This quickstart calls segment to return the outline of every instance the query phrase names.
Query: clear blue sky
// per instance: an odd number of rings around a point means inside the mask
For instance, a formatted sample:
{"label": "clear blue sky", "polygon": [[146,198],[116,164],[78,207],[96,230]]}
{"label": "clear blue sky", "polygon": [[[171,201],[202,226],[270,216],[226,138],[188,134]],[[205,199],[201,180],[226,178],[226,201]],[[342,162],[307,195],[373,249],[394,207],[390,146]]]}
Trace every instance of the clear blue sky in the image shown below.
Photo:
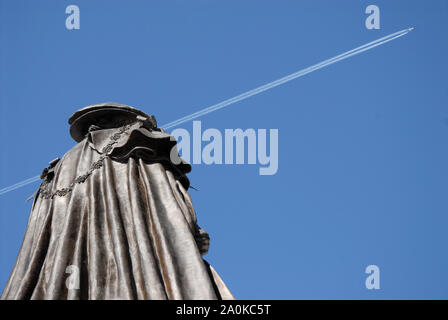
{"label": "clear blue sky", "polygon": [[[448,196],[448,113],[447,60],[448,2],[443,0],[419,1],[322,1],[214,1],[206,0],[176,1],[116,1],[94,0],[48,1],[0,0],[0,189],[39,174],[51,159],[60,157],[74,145],[68,131],[67,118],[79,107],[108,100],[140,107],[157,118],[160,125],[390,33],[413,26],[417,29],[402,38],[201,118],[203,128],[279,128],[279,170],[275,176],[258,176],[258,165],[195,165],[189,179],[199,192],[191,191],[200,224],[212,235],[211,249],[206,258],[218,271],[238,299],[371,299],[448,298]],[[0,196],[0,289],[6,282],[21,244],[31,205],[24,200],[38,188],[38,182]],[[366,290],[364,269],[371,264],[379,265],[381,272],[381,290]],[[365,7],[374,3],[381,8],[381,30],[365,29]],[[81,29],[69,31],[65,27],[65,7],[70,4],[78,5],[81,12]],[[191,131],[191,122],[181,126]]]}

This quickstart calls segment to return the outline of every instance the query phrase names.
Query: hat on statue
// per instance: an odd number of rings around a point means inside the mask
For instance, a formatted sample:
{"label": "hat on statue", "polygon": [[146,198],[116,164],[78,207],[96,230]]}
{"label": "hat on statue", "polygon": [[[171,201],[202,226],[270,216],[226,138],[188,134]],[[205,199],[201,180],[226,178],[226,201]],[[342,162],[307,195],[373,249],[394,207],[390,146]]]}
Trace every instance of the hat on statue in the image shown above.
{"label": "hat on statue", "polygon": [[154,117],[147,114],[135,108],[130,106],[112,102],[108,102],[106,103],[91,105],[85,107],[78,110],[70,117],[68,122],[70,125],[70,133],[73,139],[78,142],[82,141],[88,132],[90,127],[93,125],[100,127],[102,129],[108,129],[122,126],[134,122],[137,116],[141,116],[155,121]]}

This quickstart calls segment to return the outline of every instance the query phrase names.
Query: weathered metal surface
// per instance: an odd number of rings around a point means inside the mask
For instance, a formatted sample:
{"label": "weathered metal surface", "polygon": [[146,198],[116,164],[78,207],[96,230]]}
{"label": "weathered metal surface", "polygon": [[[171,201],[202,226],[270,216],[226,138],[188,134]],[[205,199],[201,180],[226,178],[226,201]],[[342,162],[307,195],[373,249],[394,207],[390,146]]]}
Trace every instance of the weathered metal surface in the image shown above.
{"label": "weathered metal surface", "polygon": [[170,151],[176,147],[175,139],[162,130],[158,129],[155,118],[131,107],[113,103],[85,107],[77,111],[70,119],[72,136],[78,143],[59,160],[55,159],[42,173],[43,181],[34,199],[26,232],[16,263],[2,295],[2,299],[234,299],[216,272],[201,256],[208,251],[209,239],[208,234],[198,226],[196,216],[188,190],[189,182],[186,175],[192,168],[185,162],[175,164],[170,161]]}

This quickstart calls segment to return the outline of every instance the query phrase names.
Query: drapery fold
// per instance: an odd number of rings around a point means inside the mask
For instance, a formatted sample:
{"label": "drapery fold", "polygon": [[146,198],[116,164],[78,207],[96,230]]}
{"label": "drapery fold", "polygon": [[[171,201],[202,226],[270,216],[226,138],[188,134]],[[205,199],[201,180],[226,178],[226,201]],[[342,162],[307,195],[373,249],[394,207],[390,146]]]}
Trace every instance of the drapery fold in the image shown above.
{"label": "drapery fold", "polygon": [[[151,153],[146,157],[127,152],[128,156],[118,161],[106,156],[101,163],[83,182],[73,183],[78,177],[91,169],[92,164],[99,160],[103,154],[93,146],[104,145],[105,132],[96,132],[93,141],[89,135],[68,152],[54,167],[54,175],[47,186],[49,195],[70,185],[71,191],[46,198],[39,192],[34,200],[22,246],[9,280],[3,291],[2,299],[233,299],[232,295],[214,269],[203,260],[202,256],[208,249],[208,236],[204,237],[205,231],[199,228],[191,199],[186,189],[183,167],[169,166],[158,158],[151,161]],[[135,135],[136,126],[118,145],[124,150],[143,150],[148,149],[147,138],[142,139],[141,132]],[[159,142],[150,146],[159,148],[155,154],[163,156]]]}

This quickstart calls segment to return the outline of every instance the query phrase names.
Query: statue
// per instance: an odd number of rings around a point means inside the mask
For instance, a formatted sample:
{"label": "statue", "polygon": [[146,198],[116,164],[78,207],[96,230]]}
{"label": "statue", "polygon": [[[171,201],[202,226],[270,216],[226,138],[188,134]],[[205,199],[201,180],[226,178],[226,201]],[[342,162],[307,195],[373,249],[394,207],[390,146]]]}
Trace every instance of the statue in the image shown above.
{"label": "statue", "polygon": [[78,143],[61,158],[53,160],[40,176],[43,180],[34,197],[28,224],[22,245],[12,272],[2,294],[1,299],[233,299],[232,295],[218,274],[202,257],[208,250],[209,240],[208,234],[198,226],[194,209],[188,191],[189,181],[186,175],[192,167],[184,161],[170,161],[173,149],[177,155],[176,140],[163,130],[158,128],[154,117],[132,107],[115,103],[105,103],[85,107],[75,112],[69,120],[71,137]]}

